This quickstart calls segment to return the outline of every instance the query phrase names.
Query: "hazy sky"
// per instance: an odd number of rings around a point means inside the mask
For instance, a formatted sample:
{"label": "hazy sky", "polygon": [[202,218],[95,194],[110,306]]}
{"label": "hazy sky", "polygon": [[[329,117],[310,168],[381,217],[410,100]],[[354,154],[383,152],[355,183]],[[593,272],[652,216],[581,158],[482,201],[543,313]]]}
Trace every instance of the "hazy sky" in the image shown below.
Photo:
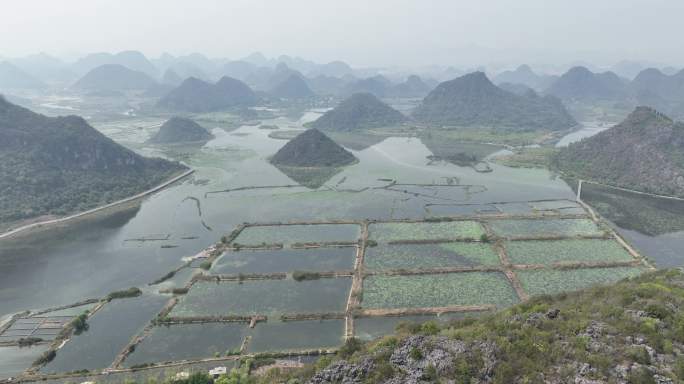
{"label": "hazy sky", "polygon": [[181,54],[197,51],[215,57],[239,58],[253,51],[261,51],[270,57],[282,54],[296,55],[319,61],[343,59],[357,66],[446,64],[463,65],[497,62],[525,62],[536,63],[584,60],[605,64],[622,59],[646,59],[674,65],[684,65],[684,51],[681,38],[684,34],[684,0],[330,0],[3,0],[3,11],[0,15],[0,56],[13,57],[42,51],[57,55],[74,57],[85,53],[101,51],[139,50],[154,58],[164,51]]}

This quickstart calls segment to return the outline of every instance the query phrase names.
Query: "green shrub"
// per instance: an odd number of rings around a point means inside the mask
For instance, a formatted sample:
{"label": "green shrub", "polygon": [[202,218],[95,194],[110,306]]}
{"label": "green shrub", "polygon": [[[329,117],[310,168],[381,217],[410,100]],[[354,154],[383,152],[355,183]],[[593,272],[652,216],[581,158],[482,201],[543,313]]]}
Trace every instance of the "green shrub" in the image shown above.
{"label": "green shrub", "polygon": [[209,261],[203,261],[200,265],[199,267],[204,270],[205,270],[209,271],[207,270],[211,269],[212,265],[213,264]]}
{"label": "green shrub", "polygon": [[132,287],[125,290],[111,292],[111,293],[107,295],[106,299],[109,301],[116,299],[136,297],[142,295],[142,291],[138,288],[136,287]]}
{"label": "green shrub", "polygon": [[292,276],[295,281],[299,281],[316,280],[320,279],[320,273],[316,272],[302,271],[293,271]]}
{"label": "green shrub", "polygon": [[420,360],[423,358],[423,354],[419,348],[415,347],[414,347],[410,350],[409,355],[413,360]]}
{"label": "green shrub", "polygon": [[356,352],[360,351],[363,347],[363,343],[359,340],[355,338],[351,338],[346,340],[345,344],[342,346],[338,352],[338,354],[340,357],[345,359],[350,357]]}

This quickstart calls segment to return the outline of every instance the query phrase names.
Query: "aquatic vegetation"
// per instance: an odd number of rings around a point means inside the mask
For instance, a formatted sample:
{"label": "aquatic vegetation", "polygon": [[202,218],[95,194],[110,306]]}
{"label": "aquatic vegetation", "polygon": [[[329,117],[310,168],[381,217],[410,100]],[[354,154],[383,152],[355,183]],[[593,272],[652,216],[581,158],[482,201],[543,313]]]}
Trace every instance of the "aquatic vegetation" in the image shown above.
{"label": "aquatic vegetation", "polygon": [[566,239],[562,240],[518,241],[508,241],[505,245],[510,262],[514,264],[549,264],[563,262],[613,262],[628,261],[632,260],[632,256],[621,246],[615,240],[591,239]]}
{"label": "aquatic vegetation", "polygon": [[357,247],[321,247],[317,248],[265,250],[246,250],[225,252],[214,264],[211,273],[222,274],[290,272],[297,270],[318,271],[326,271],[349,270],[353,269]]}
{"label": "aquatic vegetation", "polygon": [[394,223],[372,223],[369,228],[370,238],[379,242],[385,242],[403,240],[420,240],[461,239],[466,238],[473,239],[477,239],[485,232],[481,224],[475,221],[448,221],[446,222],[429,222],[407,223],[400,222]]}
{"label": "aquatic vegetation", "polygon": [[314,225],[289,225],[267,226],[252,226],[245,228],[235,240],[235,243],[246,245],[267,244],[287,244],[317,242],[357,242],[360,232],[360,226],[353,224],[316,224]]}
{"label": "aquatic vegetation", "polygon": [[624,278],[636,276],[645,271],[643,268],[633,267],[619,267],[615,268],[598,268],[582,269],[560,270],[525,270],[515,271],[524,289],[531,295],[553,294],[565,291],[573,291],[599,284],[607,284],[615,282]]}
{"label": "aquatic vegetation", "polygon": [[490,244],[463,242],[450,242],[448,243],[414,244],[385,244],[374,247],[367,248],[364,260],[366,268],[370,270],[415,269],[419,269],[461,266],[490,265],[496,265],[500,263],[499,255]]}
{"label": "aquatic vegetation", "polygon": [[267,280],[221,283],[202,281],[195,283],[190,290],[172,310],[169,316],[176,317],[201,316],[238,315],[267,315],[274,318],[283,313],[303,313],[344,312],[347,297],[351,286],[351,279],[345,278],[327,278],[318,280],[302,281],[288,280]]}
{"label": "aquatic vegetation", "polygon": [[367,308],[402,308],[435,307],[455,305],[481,305],[490,304],[502,307],[517,303],[518,299],[513,289],[504,275],[497,272],[470,272],[434,275],[396,276],[383,276],[379,275],[367,277],[364,281],[364,291],[362,307]]}
{"label": "aquatic vegetation", "polygon": [[600,236],[606,233],[600,228],[591,219],[545,219],[543,220],[493,220],[489,223],[493,231],[500,236],[509,237],[533,237],[556,236]]}

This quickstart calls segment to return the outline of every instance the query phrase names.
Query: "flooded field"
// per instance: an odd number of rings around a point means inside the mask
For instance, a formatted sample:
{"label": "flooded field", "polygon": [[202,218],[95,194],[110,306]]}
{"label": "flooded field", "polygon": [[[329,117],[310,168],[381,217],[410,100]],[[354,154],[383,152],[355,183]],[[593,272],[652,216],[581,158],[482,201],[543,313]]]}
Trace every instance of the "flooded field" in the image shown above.
{"label": "flooded field", "polygon": [[[59,347],[53,359],[39,369],[40,373],[92,370],[219,356],[277,351],[318,350],[339,347],[346,337],[372,338],[391,332],[399,322],[456,318],[511,305],[531,295],[571,290],[640,273],[644,267],[610,237],[609,229],[596,224],[576,202],[573,189],[545,169],[514,169],[490,163],[491,173],[427,159],[433,154],[418,137],[389,137],[371,141],[357,140],[351,150],[360,161],[331,176],[318,188],[306,187],[267,162],[286,141],[269,137],[270,130],[239,123],[239,119],[226,113],[195,116],[216,138],[200,146],[154,146],[144,143],[166,118],[162,116],[125,116],[125,108],[112,104],[110,113],[97,115],[91,123],[102,132],[139,153],[182,161],[197,170],[193,175],[144,200],[141,205],[0,241],[0,321],[6,321],[19,312],[58,307],[93,298],[95,302],[85,307],[62,309],[42,316],[63,319],[59,329],[112,292],[138,286],[143,296],[106,302],[88,317],[88,329],[58,346],[50,345],[58,333],[47,327],[32,327],[29,320],[18,320],[0,334],[0,378],[19,375],[50,347]],[[671,220],[665,232],[649,232],[641,228],[621,228],[621,221],[608,217],[619,231],[656,265],[681,265],[682,228]],[[204,258],[188,260],[246,223],[251,223],[204,268]],[[261,124],[296,130],[322,113],[311,110],[302,116],[261,119]],[[93,108],[76,99],[43,101],[45,110],[59,106],[88,112]],[[44,336],[41,345],[23,348],[11,344],[32,334]],[[587,268],[575,264],[570,270],[555,269],[560,262],[611,264]],[[542,265],[532,270],[518,270],[514,264]],[[172,297],[178,302],[163,313]],[[595,201],[607,198],[595,191]],[[439,221],[445,217],[459,217],[454,221]],[[202,323],[186,322],[192,318],[201,318]],[[208,278],[192,279],[198,273]]]}

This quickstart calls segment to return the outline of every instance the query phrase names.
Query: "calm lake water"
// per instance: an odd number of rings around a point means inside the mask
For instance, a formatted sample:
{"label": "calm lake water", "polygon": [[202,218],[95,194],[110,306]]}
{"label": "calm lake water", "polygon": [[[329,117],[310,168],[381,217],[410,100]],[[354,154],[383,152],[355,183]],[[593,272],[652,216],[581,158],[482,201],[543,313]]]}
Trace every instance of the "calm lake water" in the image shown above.
{"label": "calm lake water", "polygon": [[[113,291],[135,286],[145,288],[146,294],[142,298],[120,302],[92,318],[92,329],[67,344],[45,371],[106,367],[119,350],[156,314],[166,299],[146,285],[184,263],[181,258],[193,255],[215,242],[242,222],[379,218],[421,218],[427,215],[464,210],[463,204],[489,205],[494,202],[518,202],[542,199],[574,199],[573,189],[547,171],[539,169],[517,169],[491,164],[492,173],[479,173],[472,168],[443,163],[431,164],[427,157],[432,154],[418,138],[393,137],[364,149],[353,151],[360,161],[335,175],[319,189],[276,187],[297,184],[267,161],[286,141],[268,138],[269,130],[261,130],[256,126],[243,126],[230,132],[207,124],[216,137],[201,147],[152,147],[143,142],[157,130],[161,119],[130,119],[94,125],[121,143],[141,153],[182,160],[197,170],[194,175],[144,200],[140,207],[64,227],[0,241],[0,318],[19,311],[69,304],[87,298],[101,297]],[[682,240],[655,243],[649,238],[634,232],[622,231],[650,257],[661,265],[681,265]],[[321,111],[313,111],[298,119],[276,118],[261,123],[279,125],[282,129],[303,128],[302,124],[319,116]],[[280,323],[258,329],[249,350],[265,350],[268,331],[279,332]],[[36,357],[35,350],[26,350],[24,360],[0,363],[0,377],[6,376]],[[387,189],[387,178],[402,184],[459,184],[443,188],[419,187]],[[323,347],[338,344],[340,323],[331,320],[319,329],[336,329],[332,339],[318,339]],[[565,144],[602,128],[588,127],[561,140]],[[275,188],[222,192],[229,189],[250,186],[270,186]],[[376,335],[378,325],[368,320],[367,335]],[[306,334],[310,324],[302,323],[292,334]],[[91,355],[87,362],[76,362],[84,353]],[[105,350],[92,349],[101,343],[112,347]],[[0,362],[9,352],[0,347]],[[210,346],[200,346],[200,351],[214,351]],[[682,233],[670,236],[681,240]]]}

